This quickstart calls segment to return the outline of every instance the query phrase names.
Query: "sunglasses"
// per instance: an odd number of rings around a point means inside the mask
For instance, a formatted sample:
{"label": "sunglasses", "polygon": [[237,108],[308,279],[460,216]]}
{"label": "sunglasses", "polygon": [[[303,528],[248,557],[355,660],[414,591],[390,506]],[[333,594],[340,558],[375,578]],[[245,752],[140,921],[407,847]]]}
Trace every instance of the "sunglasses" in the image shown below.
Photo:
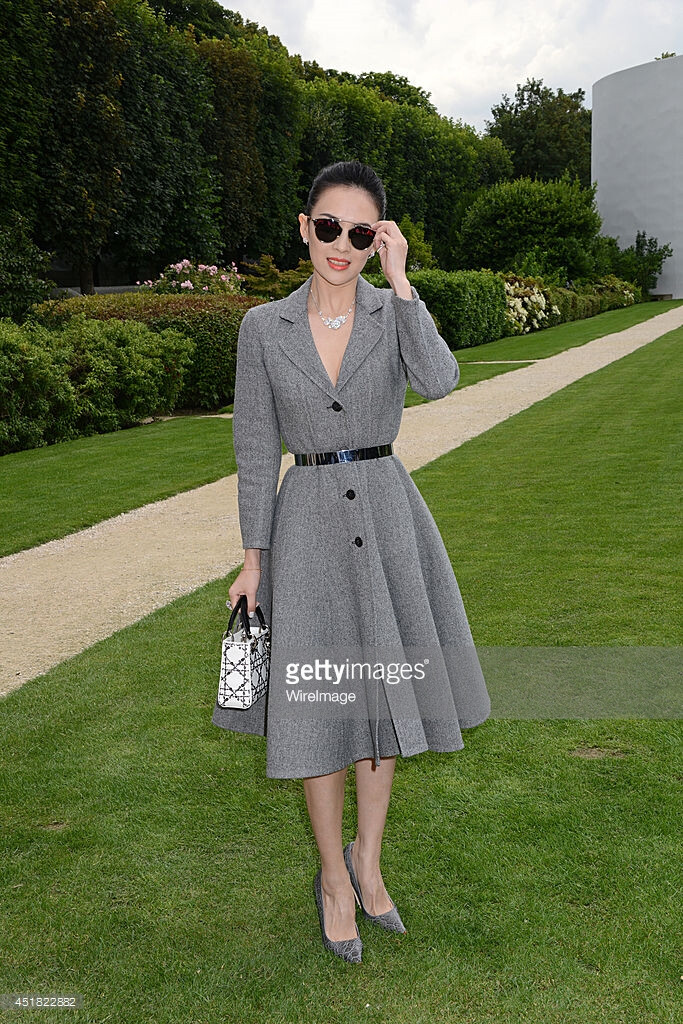
{"label": "sunglasses", "polygon": [[[309,217],[313,223],[316,236],[322,243],[331,243],[341,236],[343,229],[340,221],[332,217],[321,217],[313,219]],[[376,232],[367,226],[357,224],[350,228],[348,233],[351,244],[358,250],[365,250],[371,245],[375,237]]]}

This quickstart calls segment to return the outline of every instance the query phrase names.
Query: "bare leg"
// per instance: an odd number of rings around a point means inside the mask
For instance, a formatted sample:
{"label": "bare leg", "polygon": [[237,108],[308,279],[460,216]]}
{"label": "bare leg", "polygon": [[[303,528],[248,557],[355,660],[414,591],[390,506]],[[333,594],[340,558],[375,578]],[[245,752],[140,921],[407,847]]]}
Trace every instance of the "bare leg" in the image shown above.
{"label": "bare leg", "polygon": [[391,909],[392,903],[383,882],[379,864],[382,840],[395,769],[396,756],[380,759],[380,768],[376,767],[372,759],[363,759],[355,762],[358,815],[358,833],[351,852],[352,864],[357,877],[365,908],[372,916],[384,913]]}
{"label": "bare leg", "polygon": [[342,836],[342,818],[347,768],[329,774],[304,778],[303,782],[309,816],[320,854],[322,871],[321,882],[326,934],[331,941],[356,938],[355,916],[356,899],[343,857]]}

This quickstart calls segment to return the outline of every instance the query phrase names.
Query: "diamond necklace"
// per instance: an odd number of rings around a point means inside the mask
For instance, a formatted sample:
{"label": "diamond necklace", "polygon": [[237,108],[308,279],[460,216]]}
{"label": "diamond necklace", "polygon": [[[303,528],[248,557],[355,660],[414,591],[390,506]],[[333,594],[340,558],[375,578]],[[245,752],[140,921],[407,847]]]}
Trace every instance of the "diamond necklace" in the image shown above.
{"label": "diamond necklace", "polygon": [[318,313],[321,318],[324,325],[329,328],[335,330],[340,328],[346,321],[354,308],[356,301],[355,299],[349,308],[346,314],[341,314],[335,317],[325,317],[319,307],[312,290],[309,287],[309,291],[316,307]]}

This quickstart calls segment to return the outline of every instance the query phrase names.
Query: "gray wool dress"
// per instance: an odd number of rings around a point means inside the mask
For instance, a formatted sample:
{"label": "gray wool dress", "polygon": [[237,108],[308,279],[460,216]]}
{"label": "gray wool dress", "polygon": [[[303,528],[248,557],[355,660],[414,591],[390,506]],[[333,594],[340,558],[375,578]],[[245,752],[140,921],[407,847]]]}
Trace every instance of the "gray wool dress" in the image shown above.
{"label": "gray wool dress", "polygon": [[449,753],[464,748],[461,730],[478,725],[490,716],[490,700],[456,579],[440,532],[417,486],[396,453],[361,461],[289,466],[278,489],[282,438],[291,453],[330,452],[392,443],[399,432],[407,383],[426,399],[439,399],[453,391],[459,379],[459,366],[414,287],[410,300],[358,278],[354,322],[336,385],[331,382],[313,340],[306,307],[311,278],[286,298],[254,307],[244,316],[238,339],[233,434],[238,473],[238,507],[243,548],[261,548],[261,575],[256,599],[272,632],[268,692],[247,710],[221,708],[216,701],[212,721],[218,728],[266,736],[266,776],[276,778],[301,778],[332,773],[360,759],[412,755],[429,750]]}

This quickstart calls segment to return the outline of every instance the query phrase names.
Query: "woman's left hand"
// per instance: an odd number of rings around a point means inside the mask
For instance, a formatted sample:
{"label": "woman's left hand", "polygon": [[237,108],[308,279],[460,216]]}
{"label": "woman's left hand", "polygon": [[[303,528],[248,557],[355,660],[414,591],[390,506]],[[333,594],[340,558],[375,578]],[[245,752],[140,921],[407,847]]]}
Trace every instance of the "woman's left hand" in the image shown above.
{"label": "woman's left hand", "polygon": [[400,290],[405,291],[408,284],[408,293],[411,294],[406,274],[406,261],[408,250],[408,243],[395,221],[381,220],[371,225],[376,234],[373,243],[374,250],[378,252],[382,270],[392,288],[396,291]]}

